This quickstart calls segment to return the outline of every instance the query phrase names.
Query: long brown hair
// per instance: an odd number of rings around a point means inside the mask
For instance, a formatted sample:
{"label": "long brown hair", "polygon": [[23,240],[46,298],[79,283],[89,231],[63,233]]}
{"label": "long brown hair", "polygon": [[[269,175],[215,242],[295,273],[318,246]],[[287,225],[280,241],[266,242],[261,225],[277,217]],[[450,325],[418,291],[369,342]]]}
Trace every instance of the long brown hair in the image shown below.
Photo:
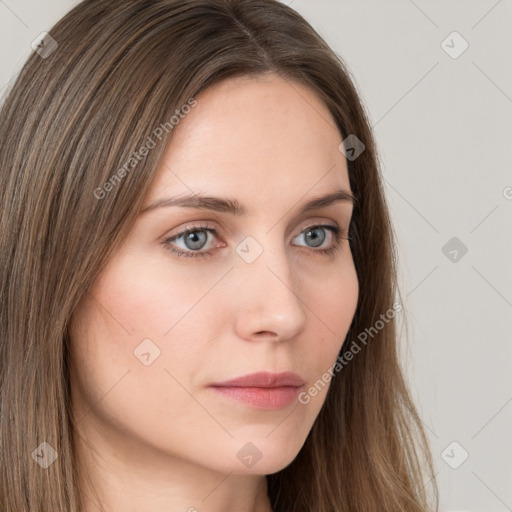
{"label": "long brown hair", "polygon": [[[0,511],[5,512],[78,512],[84,507],[77,480],[79,461],[73,448],[74,429],[71,414],[68,356],[68,325],[72,314],[100,270],[130,230],[161,161],[173,132],[167,121],[202,90],[229,77],[277,73],[291,84],[300,83],[309,86],[328,106],[344,139],[354,133],[366,148],[356,159],[347,159],[351,189],[357,199],[349,232],[360,292],[357,309],[341,353],[364,332],[373,334],[352,360],[335,373],[323,407],[297,458],[286,468],[267,477],[270,500],[275,512],[392,512],[424,512],[438,509],[438,493],[428,443],[402,374],[398,357],[396,316],[375,329],[381,315],[392,309],[400,294],[397,284],[394,236],[382,186],[378,158],[368,119],[345,65],[317,33],[297,12],[275,0],[83,0],[50,30],[50,38],[28,58],[1,109],[0,195],[0,301]],[[57,459],[44,471],[35,461],[34,450],[46,441],[56,451]],[[154,147],[129,170],[125,163],[164,125]],[[432,487],[432,503],[426,485]]]}

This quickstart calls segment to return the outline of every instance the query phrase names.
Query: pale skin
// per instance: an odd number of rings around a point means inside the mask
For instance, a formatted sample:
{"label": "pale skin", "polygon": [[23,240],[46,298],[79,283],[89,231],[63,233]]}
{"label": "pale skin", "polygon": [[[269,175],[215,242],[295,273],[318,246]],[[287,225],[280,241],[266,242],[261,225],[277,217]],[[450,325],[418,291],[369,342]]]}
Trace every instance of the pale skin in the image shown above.
{"label": "pale skin", "polygon": [[[97,512],[99,504],[108,512],[195,512],[272,512],[265,477],[290,465],[303,445],[324,403],[328,387],[314,395],[306,406],[298,402],[276,410],[259,410],[211,391],[209,384],[260,371],[293,371],[304,378],[306,392],[335,362],[355,312],[359,289],[349,241],[341,238],[336,252],[326,255],[317,251],[337,246],[335,233],[323,227],[306,236],[312,225],[337,226],[347,233],[353,209],[351,201],[340,201],[300,214],[303,204],[341,188],[350,193],[346,158],[338,148],[342,138],[326,106],[310,89],[270,74],[264,78],[233,78],[207,89],[195,98],[199,104],[177,125],[164,159],[142,209],[160,199],[195,193],[237,200],[249,212],[245,215],[174,206],[158,207],[141,214],[121,247],[93,283],[71,322],[71,379],[73,410],[78,419],[79,451],[84,455],[99,502],[85,480],[81,485],[87,497],[85,512]],[[195,223],[217,230],[217,235],[202,228],[194,232],[205,241],[185,244],[185,235],[171,242],[176,251],[212,254],[204,257],[178,257],[161,243]],[[133,353],[145,338],[159,348],[161,354],[146,367]],[[264,251],[251,263],[246,262],[235,249],[250,235]],[[236,455],[248,443],[256,446],[262,457],[249,468]]]}

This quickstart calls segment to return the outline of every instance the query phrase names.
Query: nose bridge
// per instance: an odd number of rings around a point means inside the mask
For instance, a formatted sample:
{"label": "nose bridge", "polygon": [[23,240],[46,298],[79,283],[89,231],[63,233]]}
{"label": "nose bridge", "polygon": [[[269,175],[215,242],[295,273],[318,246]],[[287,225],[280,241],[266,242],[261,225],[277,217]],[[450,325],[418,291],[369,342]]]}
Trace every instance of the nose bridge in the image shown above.
{"label": "nose bridge", "polygon": [[243,290],[238,290],[243,296],[240,301],[239,320],[239,329],[244,337],[250,337],[255,334],[263,331],[272,333],[280,339],[287,339],[294,336],[303,329],[306,321],[306,313],[304,304],[300,296],[301,290],[297,288],[297,277],[290,263],[286,248],[278,236],[264,236],[264,243],[260,242],[253,237],[246,237],[237,248],[239,259],[236,265],[237,280],[241,283]]}

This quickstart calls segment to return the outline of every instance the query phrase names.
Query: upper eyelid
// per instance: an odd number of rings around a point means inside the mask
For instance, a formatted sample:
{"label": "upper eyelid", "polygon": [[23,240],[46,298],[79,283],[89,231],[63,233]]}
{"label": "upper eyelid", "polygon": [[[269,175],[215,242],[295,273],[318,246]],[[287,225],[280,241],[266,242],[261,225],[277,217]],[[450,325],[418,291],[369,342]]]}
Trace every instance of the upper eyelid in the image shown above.
{"label": "upper eyelid", "polygon": [[[216,227],[199,223],[195,225],[193,224],[180,230],[179,232],[169,236],[164,236],[163,241],[165,242],[174,241],[184,236],[190,232],[199,231],[208,231],[217,236],[219,235],[219,231]],[[294,237],[301,235],[305,231],[313,227],[330,227],[338,229],[340,233],[340,236],[348,236],[348,230],[346,230],[337,223],[329,224],[329,221],[323,221],[319,220],[317,221],[313,221],[302,227]]]}
{"label": "upper eyelid", "polygon": [[[181,229],[176,233],[172,235],[163,235],[165,240],[173,239],[179,237],[188,232],[198,230],[209,230],[213,231],[218,235],[220,230],[215,226],[208,224],[212,221],[195,221],[197,222],[191,221],[192,223],[185,227]],[[297,235],[302,233],[304,230],[315,226],[324,225],[336,227],[342,232],[346,231],[348,234],[348,228],[345,230],[339,222],[332,220],[317,219],[304,223],[302,228],[297,232]]]}

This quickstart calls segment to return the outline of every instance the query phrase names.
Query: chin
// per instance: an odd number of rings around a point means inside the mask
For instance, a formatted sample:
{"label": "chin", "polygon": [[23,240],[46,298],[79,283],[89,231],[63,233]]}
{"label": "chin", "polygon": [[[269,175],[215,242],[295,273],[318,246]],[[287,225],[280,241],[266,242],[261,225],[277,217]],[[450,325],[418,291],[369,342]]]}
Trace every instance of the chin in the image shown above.
{"label": "chin", "polygon": [[272,474],[280,471],[292,463],[300,450],[300,447],[292,447],[290,440],[276,439],[276,442],[272,442],[268,439],[262,438],[261,439],[242,443],[238,443],[235,452],[235,461],[232,459],[226,460],[224,455],[224,460],[227,465],[227,472],[232,472],[236,474]]}

